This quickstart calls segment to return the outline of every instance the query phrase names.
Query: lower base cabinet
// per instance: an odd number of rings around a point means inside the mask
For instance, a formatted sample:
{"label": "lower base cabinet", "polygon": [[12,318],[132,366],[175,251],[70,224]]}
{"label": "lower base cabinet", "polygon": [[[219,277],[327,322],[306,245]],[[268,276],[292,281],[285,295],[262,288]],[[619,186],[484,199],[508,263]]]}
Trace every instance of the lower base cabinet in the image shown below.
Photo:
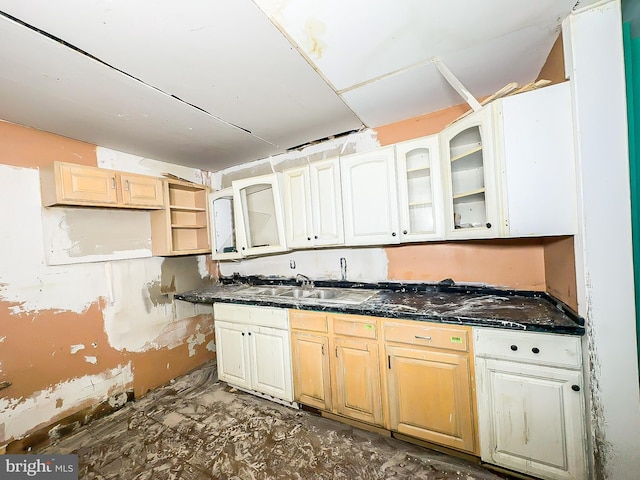
{"label": "lower base cabinet", "polygon": [[390,429],[412,437],[471,453],[477,452],[477,448],[472,381],[472,358],[469,351],[470,328],[442,326],[419,322],[386,321],[383,326],[386,346],[390,420]]}
{"label": "lower base cabinet", "polygon": [[275,308],[228,304],[214,304],[215,331],[217,346],[217,365],[219,379],[235,386],[288,402],[293,402],[292,369],[287,310]]}
{"label": "lower base cabinet", "polygon": [[319,312],[290,311],[295,400],[303,404],[374,425],[384,426],[380,372],[380,362],[377,319],[354,315],[330,314]]}
{"label": "lower base cabinet", "polygon": [[580,337],[532,333],[524,335],[513,332],[476,329],[478,403],[481,449],[481,457],[486,462],[545,479],[588,479],[585,454],[584,407],[582,385]]}

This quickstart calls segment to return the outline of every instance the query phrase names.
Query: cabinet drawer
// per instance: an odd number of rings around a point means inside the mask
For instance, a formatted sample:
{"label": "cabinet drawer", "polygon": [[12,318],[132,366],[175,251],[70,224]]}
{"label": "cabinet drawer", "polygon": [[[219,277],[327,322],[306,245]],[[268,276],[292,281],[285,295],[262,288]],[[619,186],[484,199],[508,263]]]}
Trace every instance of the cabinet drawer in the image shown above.
{"label": "cabinet drawer", "polygon": [[290,324],[292,329],[319,332],[324,333],[328,333],[327,322],[327,316],[322,313],[307,312],[290,310]]}
{"label": "cabinet drawer", "polygon": [[460,351],[468,351],[468,337],[469,329],[462,327],[447,327],[420,322],[403,323],[391,322],[385,322],[383,327],[384,329],[384,339],[388,342],[394,342]]}
{"label": "cabinet drawer", "polygon": [[581,348],[581,337],[554,334],[499,330],[482,328],[475,328],[475,338],[474,347],[476,356],[508,359],[508,360],[574,368],[578,368],[582,365]]}
{"label": "cabinet drawer", "polygon": [[214,303],[214,319],[238,323],[277,328],[282,329],[288,329],[288,315],[286,309],[275,308],[223,303]]}
{"label": "cabinet drawer", "polygon": [[340,335],[349,336],[372,339],[377,339],[377,324],[376,319],[373,318],[359,317],[351,315],[346,316],[338,315],[333,315],[333,329],[335,335]]}

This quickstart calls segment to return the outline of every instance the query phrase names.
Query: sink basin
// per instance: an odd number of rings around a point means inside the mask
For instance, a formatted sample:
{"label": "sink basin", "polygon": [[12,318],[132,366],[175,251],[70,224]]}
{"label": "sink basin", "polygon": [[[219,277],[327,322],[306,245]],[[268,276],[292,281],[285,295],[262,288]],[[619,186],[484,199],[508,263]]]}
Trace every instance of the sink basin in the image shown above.
{"label": "sink basin", "polygon": [[279,296],[283,296],[297,298],[305,298],[310,296],[313,292],[312,290],[301,289],[299,288],[295,288],[281,293]]}
{"label": "sink basin", "polygon": [[362,303],[370,298],[378,292],[367,290],[352,289],[312,287],[308,288],[295,287],[283,285],[281,286],[251,286],[243,288],[240,292],[243,294],[256,296],[289,298],[303,300],[316,303],[324,301],[342,304],[356,305]]}
{"label": "sink basin", "polygon": [[310,298],[327,299],[331,299],[338,298],[344,295],[344,293],[338,291],[332,290],[312,290],[308,296]]}

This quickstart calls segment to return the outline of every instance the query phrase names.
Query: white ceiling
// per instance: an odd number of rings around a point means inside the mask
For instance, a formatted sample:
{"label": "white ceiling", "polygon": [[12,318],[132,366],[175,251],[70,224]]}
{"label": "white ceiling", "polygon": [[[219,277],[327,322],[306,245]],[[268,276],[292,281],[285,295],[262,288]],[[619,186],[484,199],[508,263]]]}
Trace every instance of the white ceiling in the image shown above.
{"label": "white ceiling", "polygon": [[367,126],[379,126],[457,104],[462,100],[436,70],[432,59],[439,57],[477,98],[492,93],[510,82],[526,83],[535,79],[559,32],[562,20],[570,13],[577,0],[191,0],[179,2],[174,0],[0,0],[0,118],[5,120],[130,153],[212,171],[283,152],[293,147]]}

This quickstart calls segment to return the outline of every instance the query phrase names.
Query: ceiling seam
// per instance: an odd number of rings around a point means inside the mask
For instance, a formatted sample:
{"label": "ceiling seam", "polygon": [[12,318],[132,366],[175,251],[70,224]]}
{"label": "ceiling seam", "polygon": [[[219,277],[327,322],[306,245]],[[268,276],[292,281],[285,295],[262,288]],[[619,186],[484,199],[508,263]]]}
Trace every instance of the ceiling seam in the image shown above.
{"label": "ceiling seam", "polygon": [[50,39],[74,51],[123,75],[164,95],[168,96],[213,118],[220,122],[249,134],[253,137],[271,145],[279,149],[279,146],[253,133],[249,130],[240,126],[225,120],[198,106],[188,102],[155,86],[152,85],[114,66],[84,50],[52,34],[26,22],[5,12],[0,10],[0,15],[32,31]]}

